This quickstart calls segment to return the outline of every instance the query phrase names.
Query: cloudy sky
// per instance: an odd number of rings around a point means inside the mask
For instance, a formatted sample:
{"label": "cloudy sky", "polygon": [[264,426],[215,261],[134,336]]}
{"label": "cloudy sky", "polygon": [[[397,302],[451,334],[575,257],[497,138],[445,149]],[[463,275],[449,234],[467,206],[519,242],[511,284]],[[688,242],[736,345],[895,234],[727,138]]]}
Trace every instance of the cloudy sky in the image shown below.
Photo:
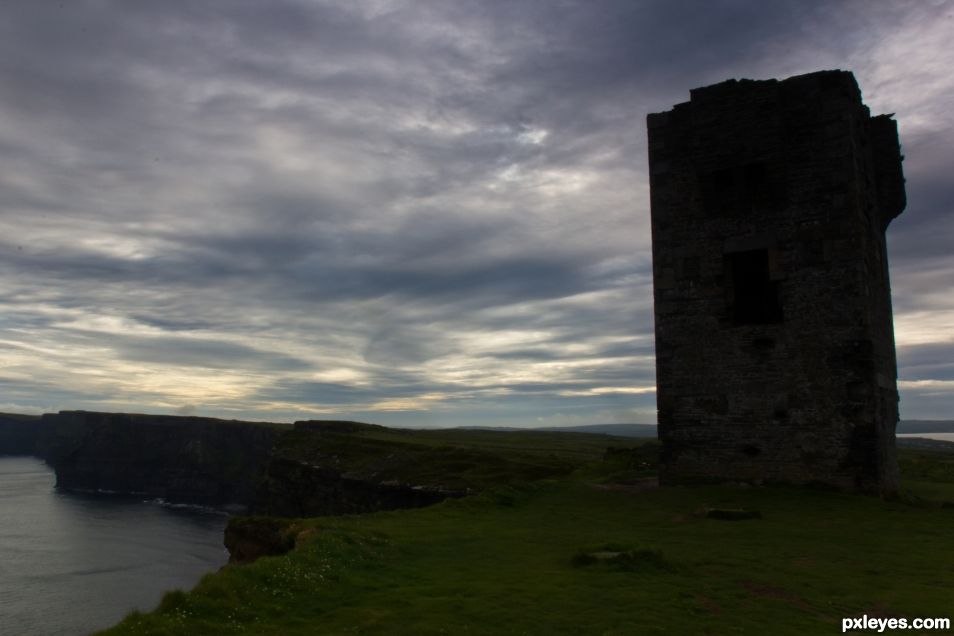
{"label": "cloudy sky", "polygon": [[688,99],[688,89],[735,77],[766,79],[830,68],[853,69],[872,112],[895,112],[902,136],[909,206],[889,230],[903,418],[954,418],[954,44],[954,3],[941,1],[547,0],[163,0],[11,0],[0,13],[0,411],[39,412],[71,408],[203,415],[283,421],[313,417],[349,418],[395,425],[546,425],[655,421],[652,301],[645,115]]}

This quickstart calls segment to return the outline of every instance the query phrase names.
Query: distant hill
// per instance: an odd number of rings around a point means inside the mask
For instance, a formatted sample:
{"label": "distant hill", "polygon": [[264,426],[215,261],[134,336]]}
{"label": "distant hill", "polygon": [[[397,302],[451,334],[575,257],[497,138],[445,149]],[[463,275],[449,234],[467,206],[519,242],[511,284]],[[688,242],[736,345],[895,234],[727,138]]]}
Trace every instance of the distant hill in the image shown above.
{"label": "distant hill", "polygon": [[954,420],[902,420],[897,427],[897,433],[904,434],[931,433],[954,433]]}
{"label": "distant hill", "polygon": [[[599,424],[562,427],[558,426],[535,428],[530,429],[514,427],[460,427],[474,430],[521,431],[531,430],[553,432],[573,432],[610,435],[626,437],[657,437],[656,424],[624,423],[618,424]],[[904,420],[899,422],[896,433],[903,434],[936,433],[954,433],[954,420]]]}
{"label": "distant hill", "polygon": [[656,425],[651,424],[621,423],[619,424],[602,424],[571,426],[533,427],[535,428],[478,426],[468,427],[457,427],[471,430],[516,431],[525,431],[561,432],[599,434],[626,437],[656,437]]}
{"label": "distant hill", "polygon": [[557,432],[574,432],[611,435],[627,437],[657,437],[657,427],[653,424],[625,423],[619,424],[603,424],[587,425],[564,427],[546,427],[538,430]]}
{"label": "distant hill", "polygon": [[945,451],[949,452],[954,451],[954,441],[937,440],[933,439],[917,437],[898,437],[897,442],[898,448],[907,448],[926,449],[940,451]]}

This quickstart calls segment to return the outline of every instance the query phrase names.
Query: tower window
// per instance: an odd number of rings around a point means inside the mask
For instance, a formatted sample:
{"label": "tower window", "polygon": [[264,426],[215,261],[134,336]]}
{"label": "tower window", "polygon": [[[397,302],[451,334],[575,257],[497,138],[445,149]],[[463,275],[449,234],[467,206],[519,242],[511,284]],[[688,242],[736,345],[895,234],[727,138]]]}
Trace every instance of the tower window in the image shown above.
{"label": "tower window", "polygon": [[778,292],[778,282],[771,280],[768,249],[758,249],[725,254],[729,311],[735,324],[768,324],[781,322],[784,318]]}

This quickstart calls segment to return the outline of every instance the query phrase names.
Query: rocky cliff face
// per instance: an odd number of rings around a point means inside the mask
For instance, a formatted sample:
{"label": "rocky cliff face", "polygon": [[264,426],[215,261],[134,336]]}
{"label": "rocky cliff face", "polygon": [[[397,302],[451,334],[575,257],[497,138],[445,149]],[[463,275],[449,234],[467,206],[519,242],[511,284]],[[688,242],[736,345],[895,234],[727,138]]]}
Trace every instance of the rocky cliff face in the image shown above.
{"label": "rocky cliff face", "polygon": [[39,416],[2,413],[0,417],[0,455],[36,455],[38,443],[42,432],[45,428]]}
{"label": "rocky cliff face", "polygon": [[0,419],[0,452],[34,454],[44,459],[56,472],[58,488],[65,490],[115,493],[212,506],[235,505],[253,514],[280,517],[299,517],[351,514],[431,505],[450,497],[459,497],[514,480],[532,480],[569,472],[577,464],[549,453],[536,452],[533,440],[520,438],[511,448],[490,436],[503,433],[471,433],[450,435],[446,432],[394,429],[355,422],[327,421],[297,422],[294,426],[192,417],[65,411],[36,418],[27,417]]}
{"label": "rocky cliff face", "polygon": [[44,431],[38,446],[38,453],[55,469],[58,489],[113,492],[159,498],[169,501],[207,505],[249,505],[281,426],[206,418],[65,411],[43,416]]}
{"label": "rocky cliff face", "polygon": [[350,514],[428,506],[451,497],[460,497],[467,493],[431,486],[402,483],[395,480],[382,481],[366,475],[352,474],[334,468],[283,457],[273,457],[252,506],[252,513],[257,514],[290,517],[301,517]]}
{"label": "rocky cliff face", "polygon": [[224,532],[224,544],[230,555],[230,563],[246,563],[254,561],[263,556],[272,556],[285,554],[295,548],[300,536],[307,536],[308,532],[299,527],[294,520],[268,517],[238,517],[232,516]]}
{"label": "rocky cliff face", "polygon": [[426,446],[408,445],[400,441],[368,439],[367,435],[388,429],[354,422],[299,422],[295,426],[189,417],[72,411],[40,416],[0,415],[0,454],[33,454],[46,460],[56,473],[57,487],[64,490],[112,493],[164,499],[173,502],[215,506],[234,505],[258,514],[289,517],[347,514],[430,505],[449,497],[466,495],[467,488],[446,487],[420,474],[420,467],[430,465],[438,458]]}

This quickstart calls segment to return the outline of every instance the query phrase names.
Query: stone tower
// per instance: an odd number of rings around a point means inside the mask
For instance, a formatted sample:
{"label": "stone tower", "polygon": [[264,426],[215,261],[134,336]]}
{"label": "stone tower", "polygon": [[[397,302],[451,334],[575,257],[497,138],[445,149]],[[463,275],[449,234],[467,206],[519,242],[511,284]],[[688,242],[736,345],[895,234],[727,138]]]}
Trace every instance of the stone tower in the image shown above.
{"label": "stone tower", "polygon": [[732,80],[690,91],[691,99],[669,111],[648,115],[659,437],[663,446],[660,479],[665,484],[716,481],[815,483],[888,494],[896,490],[895,424],[898,418],[895,356],[885,230],[906,204],[896,123],[889,114],[871,117],[851,72],[823,71],[776,81]]}

